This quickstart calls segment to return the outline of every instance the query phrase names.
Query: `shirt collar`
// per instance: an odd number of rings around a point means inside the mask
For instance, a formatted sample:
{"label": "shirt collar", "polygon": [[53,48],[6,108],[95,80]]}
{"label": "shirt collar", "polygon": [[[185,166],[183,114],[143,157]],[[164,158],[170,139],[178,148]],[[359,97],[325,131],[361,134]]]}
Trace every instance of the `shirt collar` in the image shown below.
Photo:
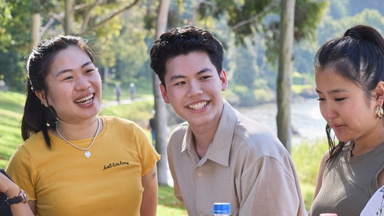
{"label": "shirt collar", "polygon": [[[224,100],[223,110],[220,118],[219,125],[214,137],[213,141],[210,145],[205,156],[200,160],[199,164],[203,164],[208,159],[224,166],[229,166],[229,160],[231,145],[233,138],[234,130],[237,119],[236,114],[234,110],[229,104],[229,103]],[[188,152],[188,154],[195,156],[193,157],[198,157],[193,144],[193,136],[192,132],[188,126],[186,135],[184,137],[181,152]]]}

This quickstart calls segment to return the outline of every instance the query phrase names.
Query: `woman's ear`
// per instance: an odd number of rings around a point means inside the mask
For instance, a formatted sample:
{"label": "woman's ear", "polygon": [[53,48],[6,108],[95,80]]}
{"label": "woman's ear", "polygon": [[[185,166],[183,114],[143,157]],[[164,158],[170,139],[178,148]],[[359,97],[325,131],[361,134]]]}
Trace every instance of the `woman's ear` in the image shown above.
{"label": "woman's ear", "polygon": [[37,90],[36,92],[35,90],[35,95],[40,99],[41,103],[42,104],[47,107],[48,107],[48,103],[47,101],[45,92],[42,90]]}

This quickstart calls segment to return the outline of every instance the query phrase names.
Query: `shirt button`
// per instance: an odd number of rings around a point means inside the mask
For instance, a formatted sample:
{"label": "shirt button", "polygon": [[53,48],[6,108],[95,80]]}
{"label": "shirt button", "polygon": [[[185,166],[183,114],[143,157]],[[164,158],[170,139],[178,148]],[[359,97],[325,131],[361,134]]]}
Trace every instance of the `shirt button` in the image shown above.
{"label": "shirt button", "polygon": [[203,174],[200,172],[198,172],[198,176],[201,177],[202,177]]}

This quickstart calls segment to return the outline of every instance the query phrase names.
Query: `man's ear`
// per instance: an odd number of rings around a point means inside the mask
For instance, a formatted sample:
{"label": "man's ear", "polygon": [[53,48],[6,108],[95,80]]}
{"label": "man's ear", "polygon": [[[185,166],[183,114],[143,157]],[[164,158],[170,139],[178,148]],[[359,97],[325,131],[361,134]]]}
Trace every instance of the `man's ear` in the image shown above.
{"label": "man's ear", "polygon": [[159,85],[159,86],[161,93],[163,99],[165,103],[169,104],[170,102],[170,101],[167,95],[166,88],[161,82]]}
{"label": "man's ear", "polygon": [[227,77],[226,75],[226,71],[223,69],[220,74],[220,79],[222,83],[222,91],[225,91],[227,89],[228,83]]}
{"label": "man's ear", "polygon": [[44,106],[48,107],[48,103],[47,101],[45,92],[42,90],[37,90],[36,92],[35,90],[35,95],[39,98],[41,102]]}

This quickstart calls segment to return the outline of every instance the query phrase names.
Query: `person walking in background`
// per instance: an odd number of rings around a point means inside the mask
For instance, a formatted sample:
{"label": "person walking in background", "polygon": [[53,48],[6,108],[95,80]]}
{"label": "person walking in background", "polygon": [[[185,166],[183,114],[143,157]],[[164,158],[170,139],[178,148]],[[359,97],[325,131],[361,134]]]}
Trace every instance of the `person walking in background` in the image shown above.
{"label": "person walking in background", "polygon": [[150,51],[151,67],[158,76],[161,82],[159,86],[165,103],[171,104],[176,113],[186,121],[175,128],[170,137],[168,145],[168,160],[170,169],[174,182],[174,192],[176,197],[183,202],[189,215],[212,215],[214,202],[229,202],[233,216],[282,215],[306,215],[305,208],[297,175],[289,153],[273,133],[260,124],[242,115],[223,99],[222,92],[226,90],[228,84],[225,70],[222,68],[223,56],[223,46],[210,32],[191,26],[186,26],[181,28],[174,28],[165,33],[155,42]]}
{"label": "person walking in background", "polygon": [[156,141],[156,125],[155,118],[156,120],[155,115],[155,110],[152,111],[153,116],[154,117],[150,118],[148,125],[148,128],[151,132],[152,144],[155,145]]}
{"label": "person walking in background", "polygon": [[121,89],[120,84],[118,83],[116,83],[115,86],[114,92],[115,90],[116,100],[119,105],[120,103]]}
{"label": "person walking in background", "polygon": [[27,97],[22,122],[22,136],[25,141],[10,158],[6,171],[19,187],[25,190],[29,197],[29,204],[35,215],[43,216],[94,215],[143,215],[152,216],[156,215],[158,184],[157,186],[156,163],[160,157],[151,144],[149,139],[144,130],[132,121],[118,118],[99,115],[101,105],[102,87],[100,75],[95,65],[95,57],[92,48],[81,37],[65,36],[59,36],[40,42],[30,55],[27,64],[28,77],[27,82]]}
{"label": "person walking in background", "polygon": [[[380,33],[370,26],[358,25],[347,30],[342,37],[335,38],[325,43],[318,51],[315,57],[315,72],[316,86],[321,114],[327,123],[326,132],[328,139],[329,151],[323,156],[319,170],[314,198],[310,212],[310,216],[317,216],[321,213],[330,212],[336,213],[340,216],[348,216],[359,215],[370,198],[384,183],[383,163],[384,147],[383,102],[384,98],[384,40]],[[337,137],[338,143],[332,138],[332,133]]]}
{"label": "person walking in background", "polygon": [[136,88],[134,83],[130,83],[130,92],[131,100],[133,101],[135,97]]}

